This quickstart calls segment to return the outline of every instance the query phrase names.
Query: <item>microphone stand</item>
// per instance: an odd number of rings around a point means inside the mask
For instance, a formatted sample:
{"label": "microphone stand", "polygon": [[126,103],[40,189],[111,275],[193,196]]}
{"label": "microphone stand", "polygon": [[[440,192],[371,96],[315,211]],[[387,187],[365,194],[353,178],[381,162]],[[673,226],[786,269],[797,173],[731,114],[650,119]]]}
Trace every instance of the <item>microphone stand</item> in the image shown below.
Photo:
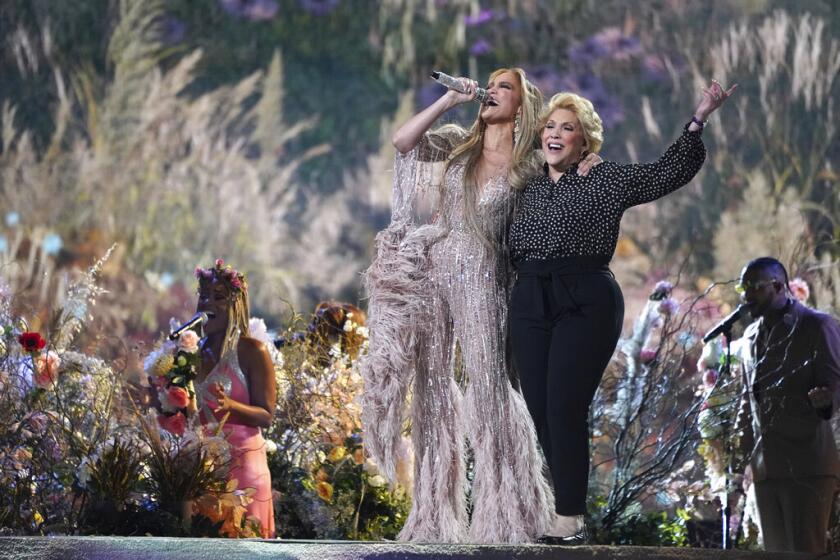
{"label": "microphone stand", "polygon": [[[732,454],[731,438],[724,436],[724,454],[726,462],[726,470],[722,500],[722,547],[724,550],[733,548],[733,541],[730,528],[731,513],[730,500],[730,487],[733,477]],[[725,361],[720,373],[718,381],[731,376],[731,337],[732,325],[728,325],[722,333],[725,338]],[[730,424],[734,424],[731,419],[727,419],[724,424],[723,429],[724,435],[729,433]],[[737,404],[734,411],[737,416]]]}

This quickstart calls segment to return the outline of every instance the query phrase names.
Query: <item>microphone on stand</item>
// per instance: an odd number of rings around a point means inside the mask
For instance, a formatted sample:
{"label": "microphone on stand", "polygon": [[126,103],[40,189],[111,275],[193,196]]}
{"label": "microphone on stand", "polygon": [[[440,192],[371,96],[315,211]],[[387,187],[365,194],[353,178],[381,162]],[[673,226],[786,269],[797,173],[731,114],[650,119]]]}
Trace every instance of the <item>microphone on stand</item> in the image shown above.
{"label": "microphone on stand", "polygon": [[211,312],[198,312],[187,322],[178,327],[176,330],[170,333],[169,339],[173,341],[177,340],[184,332],[198,325],[202,325],[208,321],[208,319],[215,317],[215,314]]}
{"label": "microphone on stand", "polygon": [[[466,93],[463,89],[463,84],[458,79],[439,71],[433,71],[431,74],[431,78],[448,88],[461,93]],[[476,100],[484,104],[491,100],[486,89],[480,87],[476,87]]]}
{"label": "microphone on stand", "polygon": [[732,327],[741,317],[741,316],[747,309],[744,304],[740,304],[736,309],[705,334],[702,340],[704,344],[712,340],[721,334],[725,333],[728,335],[731,331]]}

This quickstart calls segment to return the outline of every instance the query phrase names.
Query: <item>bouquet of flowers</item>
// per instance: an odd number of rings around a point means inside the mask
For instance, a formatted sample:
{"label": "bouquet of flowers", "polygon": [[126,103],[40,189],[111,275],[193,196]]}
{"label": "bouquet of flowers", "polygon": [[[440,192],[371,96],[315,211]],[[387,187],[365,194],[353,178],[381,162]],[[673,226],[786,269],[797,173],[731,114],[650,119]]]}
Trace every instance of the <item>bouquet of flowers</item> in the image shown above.
{"label": "bouquet of flowers", "polygon": [[157,420],[162,428],[176,435],[183,435],[186,425],[186,415],[195,397],[194,380],[198,372],[199,364],[198,346],[199,340],[198,334],[190,330],[181,334],[177,342],[167,340],[158,345],[144,360],[144,370],[156,390],[161,412]]}

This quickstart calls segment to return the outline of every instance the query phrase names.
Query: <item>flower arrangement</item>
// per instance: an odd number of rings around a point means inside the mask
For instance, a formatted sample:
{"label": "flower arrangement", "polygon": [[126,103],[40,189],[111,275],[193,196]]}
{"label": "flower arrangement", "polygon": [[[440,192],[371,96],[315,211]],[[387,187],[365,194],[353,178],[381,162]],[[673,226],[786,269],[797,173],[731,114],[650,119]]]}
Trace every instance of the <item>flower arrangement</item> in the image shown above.
{"label": "flower arrangement", "polygon": [[298,315],[281,338],[280,361],[275,361],[278,390],[278,408],[285,412],[277,417],[266,435],[277,444],[277,451],[268,456],[273,482],[281,498],[276,504],[278,528],[285,537],[374,539],[395,538],[405,519],[409,508],[412,470],[410,452],[406,451],[400,486],[391,488],[364,452],[358,399],[362,389],[362,380],[355,364],[357,357],[368,347],[364,313],[353,305],[322,302],[304,329],[296,329],[304,320]]}
{"label": "flower arrangement", "polygon": [[183,435],[186,425],[187,411],[195,397],[194,380],[198,372],[199,362],[198,348],[199,338],[195,331],[189,330],[182,333],[176,342],[167,340],[159,344],[144,360],[144,371],[157,391],[157,397],[161,410],[158,421],[161,427],[176,435]]}

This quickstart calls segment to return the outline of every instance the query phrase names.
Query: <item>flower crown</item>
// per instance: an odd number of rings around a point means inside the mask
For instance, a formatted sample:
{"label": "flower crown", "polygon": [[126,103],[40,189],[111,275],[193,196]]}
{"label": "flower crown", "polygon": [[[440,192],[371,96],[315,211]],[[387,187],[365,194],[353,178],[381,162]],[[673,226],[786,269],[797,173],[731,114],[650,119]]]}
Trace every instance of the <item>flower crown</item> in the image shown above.
{"label": "flower crown", "polygon": [[200,282],[210,280],[215,276],[219,280],[223,282],[230,291],[238,293],[247,288],[247,283],[245,275],[237,271],[230,265],[226,265],[222,259],[216,259],[214,267],[205,269],[197,266],[195,270],[195,276]]}

